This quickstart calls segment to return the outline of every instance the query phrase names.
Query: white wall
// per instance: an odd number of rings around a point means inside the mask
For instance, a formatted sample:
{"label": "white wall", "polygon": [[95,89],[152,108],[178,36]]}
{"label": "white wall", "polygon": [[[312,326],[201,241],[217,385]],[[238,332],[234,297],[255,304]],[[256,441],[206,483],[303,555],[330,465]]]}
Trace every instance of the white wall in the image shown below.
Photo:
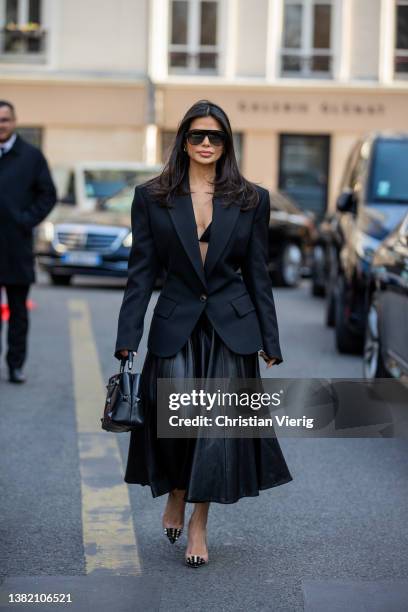
{"label": "white wall", "polygon": [[361,79],[366,80],[378,78],[379,60],[380,28],[380,18],[381,0],[352,0],[351,5],[351,30],[350,41],[351,45],[350,56],[350,77],[353,79]]}
{"label": "white wall", "polygon": [[147,19],[147,6],[148,0],[60,0],[58,20],[59,24],[59,33],[57,67],[62,70],[79,70],[112,71],[123,72],[130,71],[142,74],[146,72],[147,60],[147,38],[148,34]]}
{"label": "white wall", "polygon": [[238,8],[238,23],[236,57],[236,76],[253,76],[260,77],[265,76],[267,22],[268,0],[237,0],[239,5]]}
{"label": "white wall", "polygon": [[128,127],[121,128],[103,127],[85,129],[81,126],[70,126],[68,127],[51,127],[46,130],[44,141],[45,149],[53,165],[70,165],[80,160],[103,161],[143,161],[144,130],[132,129]]}

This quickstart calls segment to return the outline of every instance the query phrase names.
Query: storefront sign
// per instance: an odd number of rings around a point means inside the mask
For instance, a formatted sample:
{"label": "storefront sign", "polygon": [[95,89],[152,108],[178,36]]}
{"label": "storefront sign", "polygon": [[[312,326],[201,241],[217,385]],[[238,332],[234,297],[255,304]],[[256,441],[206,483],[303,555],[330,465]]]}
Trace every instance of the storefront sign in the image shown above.
{"label": "storefront sign", "polygon": [[[317,104],[317,110],[324,115],[341,115],[345,116],[350,115],[384,115],[386,111],[384,104],[352,102],[348,101],[340,102],[328,102],[324,100]],[[237,106],[239,111],[253,113],[279,113],[288,114],[292,113],[307,114],[312,110],[310,104],[306,102],[279,101],[267,102],[237,100]]]}

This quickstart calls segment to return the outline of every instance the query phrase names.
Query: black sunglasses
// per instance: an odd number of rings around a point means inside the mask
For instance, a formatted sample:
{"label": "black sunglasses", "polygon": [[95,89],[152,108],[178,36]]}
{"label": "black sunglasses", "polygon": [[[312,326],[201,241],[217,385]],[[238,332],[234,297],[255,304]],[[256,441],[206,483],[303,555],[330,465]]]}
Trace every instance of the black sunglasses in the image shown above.
{"label": "black sunglasses", "polygon": [[204,130],[194,129],[188,131],[186,137],[188,142],[193,145],[197,145],[201,144],[204,140],[207,135],[210,143],[214,146],[220,146],[225,142],[226,138],[226,132],[219,130]]}

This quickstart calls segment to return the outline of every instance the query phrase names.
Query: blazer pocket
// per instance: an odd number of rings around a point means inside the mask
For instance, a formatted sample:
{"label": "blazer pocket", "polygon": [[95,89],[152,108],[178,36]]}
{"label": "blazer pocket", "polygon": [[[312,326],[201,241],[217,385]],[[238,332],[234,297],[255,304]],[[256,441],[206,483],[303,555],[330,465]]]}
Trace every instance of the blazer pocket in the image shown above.
{"label": "blazer pocket", "polygon": [[230,302],[237,314],[241,317],[256,309],[249,295],[245,294],[237,298],[236,298]]}
{"label": "blazer pocket", "polygon": [[154,313],[162,317],[167,318],[169,317],[177,305],[179,303],[174,300],[165,296],[160,295],[157,301],[157,303],[154,309]]}

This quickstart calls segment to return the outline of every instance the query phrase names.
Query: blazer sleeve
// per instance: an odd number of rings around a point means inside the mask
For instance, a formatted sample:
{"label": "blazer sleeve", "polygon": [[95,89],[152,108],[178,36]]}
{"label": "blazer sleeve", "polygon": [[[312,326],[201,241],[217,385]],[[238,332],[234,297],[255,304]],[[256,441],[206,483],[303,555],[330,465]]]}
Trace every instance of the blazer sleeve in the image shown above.
{"label": "blazer sleeve", "polygon": [[150,227],[149,218],[146,202],[142,192],[141,186],[136,186],[131,209],[132,243],[128,261],[128,278],[118,319],[117,336],[114,355],[117,359],[121,359],[119,351],[124,349],[136,352],[143,334],[145,314],[154,288],[160,265]]}
{"label": "blazer sleeve", "polygon": [[271,281],[268,269],[268,255],[269,245],[268,241],[270,212],[270,199],[268,190],[263,190],[256,211],[246,257],[241,267],[243,279],[256,309],[263,339],[263,349],[269,358],[277,358],[276,365],[283,362],[280,346],[278,325]]}

